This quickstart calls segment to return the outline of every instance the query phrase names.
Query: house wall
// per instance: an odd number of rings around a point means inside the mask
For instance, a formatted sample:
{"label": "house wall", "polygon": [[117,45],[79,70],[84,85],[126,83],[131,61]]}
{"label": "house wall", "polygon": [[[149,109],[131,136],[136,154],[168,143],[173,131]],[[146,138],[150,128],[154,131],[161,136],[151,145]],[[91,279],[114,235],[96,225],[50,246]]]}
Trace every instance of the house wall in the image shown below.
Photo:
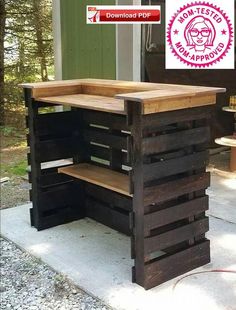
{"label": "house wall", "polygon": [[95,78],[116,79],[116,32],[115,25],[86,25],[86,5],[100,5],[115,4],[115,0],[85,0],[81,1],[75,0],[60,0],[61,46],[61,53],[62,75],[62,79],[85,78]]}
{"label": "house wall", "polygon": [[142,0],[88,0],[84,1],[72,0],[53,0],[53,20],[54,42],[55,64],[55,79],[68,79],[89,77],[92,78],[118,79],[125,80],[134,80],[139,81],[141,78],[141,25],[87,25],[85,20],[86,16],[86,4],[103,5],[140,5]]}

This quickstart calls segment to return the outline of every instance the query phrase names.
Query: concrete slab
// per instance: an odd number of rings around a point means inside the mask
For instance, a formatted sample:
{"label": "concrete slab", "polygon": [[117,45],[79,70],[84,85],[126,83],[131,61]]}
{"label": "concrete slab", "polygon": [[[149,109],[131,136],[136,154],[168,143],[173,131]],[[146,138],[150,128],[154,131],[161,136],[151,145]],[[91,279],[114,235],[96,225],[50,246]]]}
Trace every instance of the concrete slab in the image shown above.
{"label": "concrete slab", "polygon": [[232,223],[236,223],[236,178],[224,178],[214,173],[211,176],[211,187],[206,191],[210,197],[210,207],[209,214],[215,217],[223,219]]}
{"label": "concrete slab", "polygon": [[[30,227],[28,210],[30,206],[26,205],[1,211],[2,235],[11,240],[30,253],[38,257],[58,271],[66,275],[87,292],[98,297],[108,304],[117,309],[136,310],[173,309],[190,310],[226,310],[236,310],[236,273],[195,273],[201,271],[209,271],[214,269],[227,270],[236,270],[236,224],[234,211],[235,206],[234,202],[235,190],[225,185],[225,192],[222,188],[221,181],[213,177],[212,186],[209,191],[211,197],[210,204],[211,208],[210,213],[214,216],[223,216],[227,220],[231,219],[232,223],[210,216],[210,231],[207,236],[211,241],[211,263],[190,273],[190,277],[179,277],[148,291],[135,284],[131,283],[131,267],[133,263],[130,257],[130,245],[129,238],[90,219],[85,219],[38,232],[34,228]],[[230,218],[229,211],[234,214]]]}

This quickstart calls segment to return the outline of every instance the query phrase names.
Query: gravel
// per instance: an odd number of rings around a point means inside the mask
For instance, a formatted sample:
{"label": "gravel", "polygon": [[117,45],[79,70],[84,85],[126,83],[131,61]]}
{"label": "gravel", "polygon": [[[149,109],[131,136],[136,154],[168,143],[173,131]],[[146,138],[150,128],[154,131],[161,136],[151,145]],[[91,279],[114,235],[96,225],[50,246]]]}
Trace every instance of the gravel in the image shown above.
{"label": "gravel", "polygon": [[40,260],[23,251],[10,242],[0,237],[1,247],[0,270],[1,274],[0,289],[1,299],[0,310],[11,309],[46,310],[52,309],[54,310],[58,309],[65,310],[69,309],[78,310],[107,310],[111,309],[98,300],[84,292],[77,287],[64,276],[54,271]]}

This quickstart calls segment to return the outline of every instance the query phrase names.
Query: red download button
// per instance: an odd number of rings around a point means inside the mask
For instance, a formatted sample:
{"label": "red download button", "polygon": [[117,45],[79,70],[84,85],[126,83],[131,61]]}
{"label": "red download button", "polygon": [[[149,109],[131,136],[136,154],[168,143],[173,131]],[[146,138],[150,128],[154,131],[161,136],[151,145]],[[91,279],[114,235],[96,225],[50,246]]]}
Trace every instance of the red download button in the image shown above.
{"label": "red download button", "polygon": [[120,10],[122,9],[119,9],[115,10],[99,10],[100,12],[100,21],[103,22],[159,22],[160,20],[160,10],[154,9],[126,9]]}

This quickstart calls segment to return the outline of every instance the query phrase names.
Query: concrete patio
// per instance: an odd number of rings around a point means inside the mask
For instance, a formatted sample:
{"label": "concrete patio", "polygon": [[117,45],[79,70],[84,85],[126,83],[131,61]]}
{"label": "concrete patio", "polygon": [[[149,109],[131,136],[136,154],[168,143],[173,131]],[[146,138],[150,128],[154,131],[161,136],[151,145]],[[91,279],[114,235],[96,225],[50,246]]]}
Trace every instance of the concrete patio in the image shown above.
{"label": "concrete patio", "polygon": [[236,179],[223,177],[212,172],[211,186],[208,191],[210,198],[210,209],[208,213],[210,217],[210,230],[207,236],[211,241],[211,263],[190,273],[188,277],[182,276],[150,290],[146,291],[141,287],[131,282],[131,267],[133,263],[130,257],[130,245],[129,238],[117,232],[90,219],[86,219],[38,232],[30,226],[29,217],[29,205],[6,209],[1,211],[1,231],[3,236],[9,239],[28,252],[40,258],[56,270],[66,275],[84,290],[102,300],[109,305],[117,309],[136,310],[172,309],[236,310],[236,273],[216,272],[196,273],[200,271],[223,270],[236,271]]}

